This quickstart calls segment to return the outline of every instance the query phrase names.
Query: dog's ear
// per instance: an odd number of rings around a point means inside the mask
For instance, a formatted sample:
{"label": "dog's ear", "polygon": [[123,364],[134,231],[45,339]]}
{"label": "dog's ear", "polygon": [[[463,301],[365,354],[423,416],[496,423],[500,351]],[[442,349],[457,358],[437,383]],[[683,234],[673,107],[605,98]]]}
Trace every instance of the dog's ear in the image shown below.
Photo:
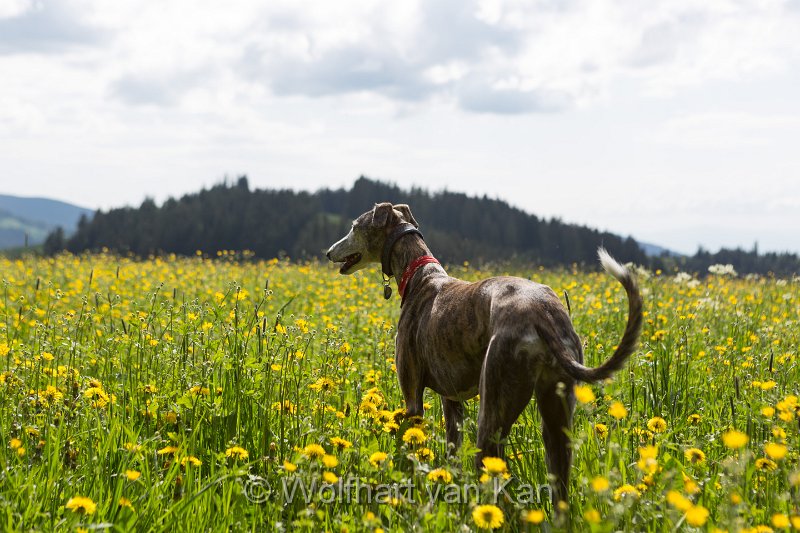
{"label": "dog's ear", "polygon": [[388,202],[377,204],[375,204],[372,214],[372,225],[378,227],[386,227],[393,215],[393,208],[392,204]]}
{"label": "dog's ear", "polygon": [[402,215],[405,221],[412,224],[417,228],[419,228],[419,225],[413,216],[408,205],[406,204],[398,204],[393,206],[395,210],[399,211]]}

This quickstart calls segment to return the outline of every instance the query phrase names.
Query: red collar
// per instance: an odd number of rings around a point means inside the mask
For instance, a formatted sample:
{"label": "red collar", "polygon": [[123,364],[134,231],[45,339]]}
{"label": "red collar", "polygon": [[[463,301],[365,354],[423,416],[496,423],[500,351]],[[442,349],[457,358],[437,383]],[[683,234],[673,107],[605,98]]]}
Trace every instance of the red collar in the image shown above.
{"label": "red collar", "polygon": [[398,287],[398,291],[401,297],[401,307],[404,299],[405,290],[409,281],[411,280],[419,268],[426,264],[434,263],[436,264],[440,264],[438,260],[435,257],[428,255],[419,257],[410,263],[404,271]]}

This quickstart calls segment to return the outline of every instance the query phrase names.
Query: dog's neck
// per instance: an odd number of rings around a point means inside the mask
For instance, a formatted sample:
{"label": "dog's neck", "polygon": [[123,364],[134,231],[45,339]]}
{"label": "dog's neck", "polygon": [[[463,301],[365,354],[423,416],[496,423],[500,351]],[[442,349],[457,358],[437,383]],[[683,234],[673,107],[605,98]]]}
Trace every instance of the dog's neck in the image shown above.
{"label": "dog's neck", "polygon": [[430,250],[420,236],[416,234],[410,234],[404,236],[398,240],[393,248],[390,261],[393,275],[398,285],[400,284],[403,274],[410,263],[421,256],[428,255],[432,255]]}

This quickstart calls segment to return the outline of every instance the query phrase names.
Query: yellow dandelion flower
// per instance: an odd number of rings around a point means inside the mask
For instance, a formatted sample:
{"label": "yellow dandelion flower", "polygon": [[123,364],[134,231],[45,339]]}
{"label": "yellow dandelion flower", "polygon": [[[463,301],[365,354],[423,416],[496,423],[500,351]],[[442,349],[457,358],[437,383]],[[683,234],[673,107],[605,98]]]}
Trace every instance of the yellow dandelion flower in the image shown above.
{"label": "yellow dandelion flower", "polygon": [[773,471],[777,469],[777,464],[773,461],[769,459],[765,458],[760,458],[755,461],[755,465],[758,470],[767,471]]}
{"label": "yellow dandelion flower", "polygon": [[598,510],[593,509],[589,509],[584,513],[584,517],[586,521],[592,524],[598,524],[601,522],[602,518]]}
{"label": "yellow dandelion flower", "polygon": [[128,442],[124,444],[124,448],[128,451],[134,453],[136,453],[142,450],[143,448],[142,446],[136,443],[130,442]]}
{"label": "yellow dandelion flower", "polygon": [[271,406],[273,410],[279,411],[283,411],[287,412],[291,414],[296,414],[296,406],[292,402],[288,400],[284,400],[283,402],[274,402]]}
{"label": "yellow dandelion flower", "polygon": [[125,497],[120,497],[118,501],[118,505],[121,507],[125,507],[135,511],[135,509],[132,504],[131,500]]}
{"label": "yellow dandelion flower", "polygon": [[652,418],[647,422],[647,426],[649,430],[653,431],[655,433],[661,433],[665,431],[667,427],[667,422],[661,417],[656,416]]}
{"label": "yellow dandelion flower", "polygon": [[302,454],[310,459],[320,459],[326,455],[326,451],[321,445],[317,444],[309,444],[303,448]]}
{"label": "yellow dandelion flower", "polygon": [[196,397],[203,396],[209,396],[210,392],[210,388],[199,386],[201,385],[195,385],[190,388],[188,392],[191,395]]}
{"label": "yellow dandelion flower", "polygon": [[699,414],[695,413],[690,415],[687,418],[687,422],[692,425],[697,425],[701,421],[701,417]]}
{"label": "yellow dandelion flower", "polygon": [[800,403],[796,395],[788,395],[778,403],[778,409],[793,408],[798,407]]}
{"label": "yellow dandelion flower", "polygon": [[[386,423],[394,421],[394,415],[392,411],[386,410],[377,410],[373,415],[374,420],[379,423]],[[369,405],[374,405],[370,403]]]}
{"label": "yellow dandelion flower", "polygon": [[9,445],[12,450],[16,450],[20,448],[22,445],[22,441],[17,438],[13,438],[9,440]]}
{"label": "yellow dandelion flower", "polygon": [[329,484],[333,484],[337,483],[339,479],[337,475],[334,473],[329,471],[325,471],[324,473],[323,471],[322,477],[324,482]]}
{"label": "yellow dandelion flower", "polygon": [[533,524],[539,524],[543,522],[545,518],[545,514],[544,511],[536,509],[538,510],[530,510],[523,512],[522,517],[522,521]]}
{"label": "yellow dandelion flower", "polygon": [[790,527],[791,523],[789,517],[784,514],[778,513],[772,515],[771,521],[773,526],[780,529],[785,529]]}
{"label": "yellow dandelion flower", "polygon": [[363,519],[366,525],[370,525],[374,526],[375,525],[380,524],[380,521],[375,514],[371,511],[367,511],[364,516]]}
{"label": "yellow dandelion flower", "polygon": [[688,448],[684,453],[685,459],[689,462],[693,464],[700,464],[704,463],[706,457],[703,451],[698,448]]}
{"label": "yellow dandelion flower", "polygon": [[425,447],[420,449],[416,452],[416,457],[421,461],[427,461],[429,462],[433,460],[435,456],[433,451],[429,448]]}
{"label": "yellow dandelion flower", "polygon": [[327,454],[322,457],[322,461],[323,465],[327,468],[335,468],[339,463],[338,459],[335,456]]}
{"label": "yellow dandelion flower", "polygon": [[241,447],[237,446],[232,446],[234,447],[227,448],[224,455],[228,458],[232,458],[235,460],[239,460],[246,461],[249,457],[249,452],[245,449]]}
{"label": "yellow dandelion flower", "polygon": [[594,425],[594,431],[598,438],[603,439],[607,437],[608,433],[608,429],[607,425],[600,423],[598,423]]}
{"label": "yellow dandelion flower", "polygon": [[191,465],[192,466],[200,466],[202,465],[202,461],[196,457],[191,455],[185,457],[183,457],[179,463],[183,466]]}
{"label": "yellow dandelion flower", "polygon": [[410,444],[414,445],[418,445],[424,443],[427,439],[427,437],[422,429],[414,427],[409,427],[405,432],[402,438],[404,442]]}
{"label": "yellow dandelion flower", "polygon": [[507,472],[507,464],[503,459],[495,457],[485,457],[482,459],[483,469],[484,471],[491,476],[495,476],[503,474]]}
{"label": "yellow dandelion flower", "polygon": [[159,449],[157,452],[158,455],[175,454],[179,451],[179,448],[175,446],[171,445],[168,445],[163,448]]}
{"label": "yellow dandelion flower", "polygon": [[704,525],[708,519],[709,513],[708,509],[700,505],[692,505],[686,512],[685,516],[687,524],[694,527],[699,527]]}
{"label": "yellow dandelion flower", "polygon": [[124,474],[126,478],[130,481],[135,481],[139,479],[141,475],[141,472],[134,470],[132,470],[128,469],[130,470],[125,470]]}
{"label": "yellow dandelion flower", "polygon": [[352,442],[338,437],[332,437],[330,440],[331,445],[341,450],[348,449],[352,447]]}
{"label": "yellow dandelion flower", "polygon": [[774,381],[772,380],[768,380],[770,381],[762,382],[760,385],[761,390],[769,390],[775,387],[778,384]]}
{"label": "yellow dandelion flower", "polygon": [[95,513],[96,509],[96,505],[91,498],[81,496],[74,496],[69,499],[65,506],[65,508],[79,514],[90,515]]}
{"label": "yellow dandelion flower", "polygon": [[768,456],[772,459],[779,460],[783,459],[786,455],[788,451],[787,445],[782,444],[769,442],[764,445],[764,450],[767,456]]}
{"label": "yellow dandelion flower", "polygon": [[637,467],[641,470],[646,473],[652,474],[656,472],[658,468],[657,456],[658,454],[658,447],[650,445],[651,446],[639,447],[639,453],[640,457],[637,463]]}
{"label": "yellow dandelion flower", "polygon": [[375,467],[379,467],[387,459],[388,455],[384,452],[375,452],[370,455],[368,460],[371,465]]}
{"label": "yellow dandelion flower", "polygon": [[56,403],[60,402],[63,398],[64,394],[60,390],[54,386],[49,385],[43,390],[38,391],[42,401],[47,402],[52,402]]}
{"label": "yellow dandelion flower", "polygon": [[767,418],[771,418],[775,415],[775,410],[772,406],[768,406],[761,409],[761,415]]}
{"label": "yellow dandelion flower", "polygon": [[610,484],[607,478],[600,476],[596,476],[591,481],[591,487],[593,491],[598,492],[603,492],[609,489]]}
{"label": "yellow dandelion flower", "polygon": [[624,484],[618,488],[614,491],[613,496],[615,501],[620,501],[624,498],[629,498],[638,499],[641,493],[633,486],[629,484]]}
{"label": "yellow dandelion flower", "polygon": [[452,476],[446,469],[442,468],[438,468],[431,471],[427,474],[427,478],[429,481],[446,483],[450,483],[452,480]]}
{"label": "yellow dandelion flower", "polygon": [[624,419],[628,415],[628,411],[622,403],[618,401],[614,401],[608,409],[608,413],[613,417],[618,420]]}
{"label": "yellow dandelion flower", "polygon": [[684,484],[684,490],[689,494],[695,494],[700,491],[700,488],[696,481],[689,476],[682,472],[682,476]]}
{"label": "yellow dandelion flower", "polygon": [[106,406],[110,401],[110,397],[102,388],[98,387],[90,387],[84,391],[84,397],[90,400],[92,406],[96,408],[102,408]]}
{"label": "yellow dandelion flower", "polygon": [[578,401],[583,404],[587,404],[595,401],[596,397],[590,386],[586,385],[576,385],[574,388],[575,396]]}
{"label": "yellow dandelion flower", "polygon": [[722,434],[722,438],[723,444],[727,447],[731,449],[737,449],[741,448],[746,445],[750,438],[744,433],[734,429],[726,432]]}
{"label": "yellow dandelion flower", "polygon": [[297,466],[293,463],[287,460],[286,459],[283,463],[283,469],[288,472],[291,473],[295,472],[297,470]]}
{"label": "yellow dandelion flower", "polygon": [[330,392],[335,390],[336,386],[335,382],[331,379],[326,377],[320,377],[316,382],[309,385],[309,388],[317,392]]}
{"label": "yellow dandelion flower", "polygon": [[472,513],[473,520],[478,527],[482,529],[496,529],[502,526],[504,522],[504,516],[502,511],[495,505],[488,504],[486,505],[480,505],[476,506]]}
{"label": "yellow dandelion flower", "polygon": [[672,490],[667,493],[666,497],[667,503],[679,510],[685,512],[689,510],[693,505],[691,501],[677,491]]}

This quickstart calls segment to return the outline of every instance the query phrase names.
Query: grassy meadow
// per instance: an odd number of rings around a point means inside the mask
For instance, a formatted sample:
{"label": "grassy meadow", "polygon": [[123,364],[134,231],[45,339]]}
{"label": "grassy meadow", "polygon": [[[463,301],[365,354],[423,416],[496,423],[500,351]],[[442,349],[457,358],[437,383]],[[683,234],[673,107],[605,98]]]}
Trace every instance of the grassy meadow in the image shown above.
{"label": "grassy meadow", "polygon": [[[488,461],[481,472],[472,467],[478,401],[469,401],[464,446],[456,456],[448,458],[441,408],[436,395],[428,391],[424,424],[414,427],[400,416],[403,404],[393,364],[394,327],[399,313],[399,297],[385,302],[377,268],[344,278],[326,264],[252,260],[236,253],[213,258],[158,258],[139,261],[107,254],[0,260],[0,529],[6,531],[273,531],[465,531],[486,529],[531,531],[558,529],[548,497],[541,437],[534,403],[521,415],[508,442],[508,463]],[[613,381],[577,388],[570,514],[574,531],[773,531],[800,529],[799,401],[800,285],[799,280],[743,279],[721,270],[700,280],[684,274],[639,272],[647,312],[640,349]],[[621,286],[607,274],[533,268],[509,273],[529,277],[568,294],[573,322],[585,343],[587,363],[596,366],[610,355],[625,326],[627,303]],[[450,266],[450,274],[472,280],[503,272]]]}

